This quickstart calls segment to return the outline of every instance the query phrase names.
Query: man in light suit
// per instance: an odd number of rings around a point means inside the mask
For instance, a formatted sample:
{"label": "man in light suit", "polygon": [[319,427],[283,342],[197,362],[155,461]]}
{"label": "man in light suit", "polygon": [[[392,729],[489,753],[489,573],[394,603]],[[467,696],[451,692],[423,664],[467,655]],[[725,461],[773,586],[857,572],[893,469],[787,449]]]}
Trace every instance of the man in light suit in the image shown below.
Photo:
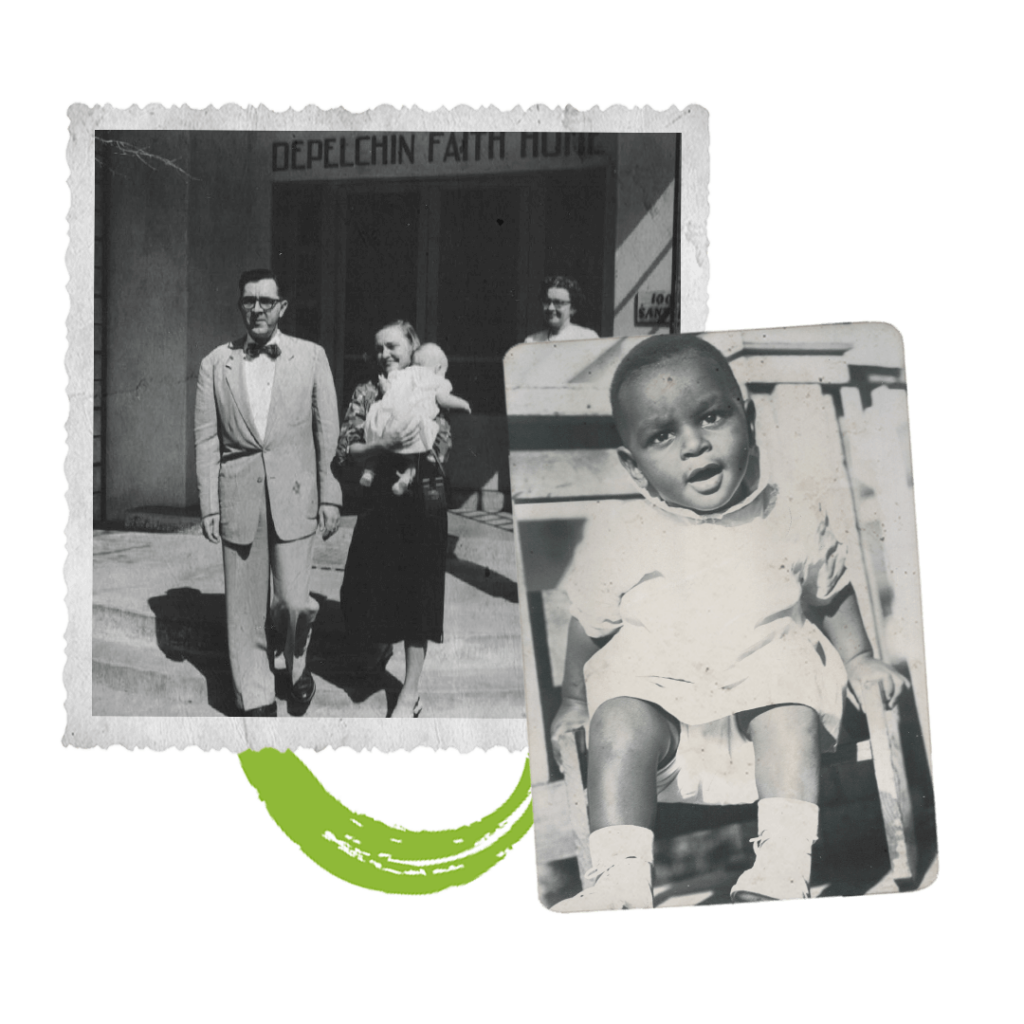
{"label": "man in light suit", "polygon": [[272,650],[268,651],[267,620],[284,655],[289,685],[289,711],[302,715],[313,698],[315,683],[306,665],[306,646],[318,605],[309,593],[313,546],[317,531],[329,538],[340,525],[341,488],[330,469],[339,434],[337,398],[325,352],[319,345],[282,334],[277,326],[288,305],[271,270],[244,271],[239,282],[239,304],[247,336],[209,352],[200,366],[195,412],[196,463],[203,532],[208,541],[222,543],[226,597],[229,659],[240,713],[247,716],[277,716]]}

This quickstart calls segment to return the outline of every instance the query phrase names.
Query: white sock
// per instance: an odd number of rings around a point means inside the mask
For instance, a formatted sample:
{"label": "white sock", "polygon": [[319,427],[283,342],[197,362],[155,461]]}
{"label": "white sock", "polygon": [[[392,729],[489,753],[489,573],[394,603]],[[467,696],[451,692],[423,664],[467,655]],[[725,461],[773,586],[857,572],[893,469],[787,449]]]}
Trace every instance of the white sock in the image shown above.
{"label": "white sock", "polygon": [[817,804],[801,800],[785,798],[765,798],[758,801],[758,832],[771,834],[777,839],[782,839],[810,847],[818,838],[819,809]]}
{"label": "white sock", "polygon": [[583,879],[586,888],[575,896],[558,903],[552,908],[560,913],[591,910],[615,910],[653,907],[653,833],[650,829],[629,825],[603,827],[591,833],[589,839],[593,869]]}
{"label": "white sock", "polygon": [[732,898],[737,901],[808,898],[812,861],[812,848],[817,837],[819,810],[817,804],[806,801],[783,798],[764,798],[758,801],[758,837],[754,840],[755,864],[740,876],[732,890]]}
{"label": "white sock", "polygon": [[653,831],[639,826],[620,825],[605,827],[592,832],[590,836],[590,848],[593,865],[597,871],[604,871],[614,864],[633,857],[649,865],[653,862]]}

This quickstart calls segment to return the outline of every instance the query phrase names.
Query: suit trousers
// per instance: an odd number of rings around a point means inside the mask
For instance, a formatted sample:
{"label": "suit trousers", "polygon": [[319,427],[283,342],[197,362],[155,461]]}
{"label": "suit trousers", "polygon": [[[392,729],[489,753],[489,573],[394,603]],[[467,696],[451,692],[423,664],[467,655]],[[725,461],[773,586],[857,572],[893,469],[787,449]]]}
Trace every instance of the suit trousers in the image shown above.
{"label": "suit trousers", "polygon": [[222,541],[226,600],[229,661],[238,703],[243,712],[275,702],[274,655],[283,650],[289,681],[296,682],[304,672],[310,631],[320,606],[309,592],[315,532],[304,538],[282,542],[275,533],[265,488],[262,493],[256,534],[251,544],[243,546]]}

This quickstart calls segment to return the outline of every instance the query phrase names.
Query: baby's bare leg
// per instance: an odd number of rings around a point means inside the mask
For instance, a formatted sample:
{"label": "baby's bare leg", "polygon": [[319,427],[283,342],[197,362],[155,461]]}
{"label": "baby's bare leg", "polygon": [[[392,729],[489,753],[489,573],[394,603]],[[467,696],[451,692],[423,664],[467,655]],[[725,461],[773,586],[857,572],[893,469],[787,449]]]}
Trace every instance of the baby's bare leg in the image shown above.
{"label": "baby's bare leg", "polygon": [[818,800],[820,766],[819,716],[815,710],[805,705],[787,704],[764,708],[738,716],[741,725],[746,727],[754,744],[755,762],[755,777],[759,798],[781,798],[801,800],[816,804]]}
{"label": "baby's bare leg", "polygon": [[636,698],[618,697],[601,704],[592,717],[589,738],[589,810],[591,831],[615,825],[633,825],[652,830],[655,820],[657,794],[656,777],[658,766],[674,754],[678,743],[678,732],[670,718],[654,704]]}
{"label": "baby's bare leg", "polygon": [[763,708],[737,715],[738,725],[748,730],[754,745],[756,782],[758,793],[758,834],[755,844],[755,864],[739,877],[731,892],[732,899],[737,902],[779,899],[808,898],[813,844],[817,839],[820,749],[818,713],[806,705],[786,704]]}

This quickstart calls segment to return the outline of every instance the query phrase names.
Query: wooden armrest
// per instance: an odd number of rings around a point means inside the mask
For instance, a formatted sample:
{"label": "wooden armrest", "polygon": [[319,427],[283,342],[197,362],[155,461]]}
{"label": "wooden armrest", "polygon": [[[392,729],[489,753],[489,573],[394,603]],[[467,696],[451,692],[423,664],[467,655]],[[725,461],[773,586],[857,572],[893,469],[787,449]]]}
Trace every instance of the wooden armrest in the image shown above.
{"label": "wooden armrest", "polygon": [[871,741],[867,739],[855,742],[840,743],[833,752],[822,755],[822,766],[827,767],[851,763],[872,761]]}
{"label": "wooden armrest", "polygon": [[862,699],[862,709],[867,719],[873,763],[893,875],[897,882],[908,882],[914,879],[916,872],[916,849],[911,800],[900,734],[900,719],[898,707],[891,709],[885,707],[883,694],[880,685],[868,688]]}
{"label": "wooden armrest", "polygon": [[584,888],[592,884],[587,875],[592,866],[589,843],[590,829],[586,794],[583,784],[580,755],[586,748],[585,729],[581,727],[571,732],[560,734],[555,743],[565,780],[570,822],[574,837],[578,865]]}

